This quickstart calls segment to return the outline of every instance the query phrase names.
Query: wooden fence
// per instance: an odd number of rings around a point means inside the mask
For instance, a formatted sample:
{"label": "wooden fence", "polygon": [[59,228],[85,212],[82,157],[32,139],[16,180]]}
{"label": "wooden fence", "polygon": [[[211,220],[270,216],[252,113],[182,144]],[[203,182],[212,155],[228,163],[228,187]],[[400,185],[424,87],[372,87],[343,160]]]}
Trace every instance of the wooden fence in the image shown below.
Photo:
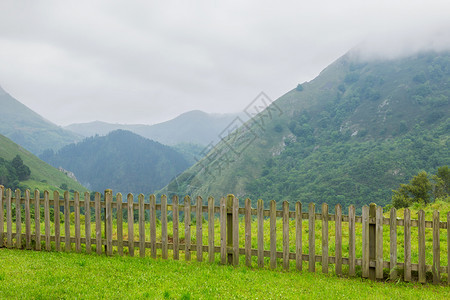
{"label": "wooden fence", "polygon": [[[162,259],[167,259],[171,249],[174,259],[180,259],[180,251],[184,251],[185,260],[191,260],[191,253],[195,252],[198,261],[203,261],[203,252],[208,253],[208,262],[215,262],[215,253],[220,253],[220,263],[236,265],[240,264],[239,256],[244,256],[245,265],[252,266],[252,256],[256,257],[256,266],[263,267],[265,262],[264,258],[268,258],[270,268],[277,268],[277,262],[281,259],[283,268],[288,270],[291,261],[295,261],[296,270],[301,271],[305,260],[310,272],[315,272],[317,262],[321,263],[322,272],[327,273],[330,264],[334,264],[336,275],[343,275],[343,265],[348,265],[348,276],[356,276],[356,266],[361,266],[361,277],[375,279],[383,279],[383,270],[389,271],[389,279],[397,279],[401,273],[405,281],[412,281],[412,271],[417,272],[418,282],[426,282],[426,272],[432,272],[433,284],[441,283],[441,273],[447,273],[447,283],[450,283],[450,264],[440,266],[441,245],[439,235],[441,230],[447,230],[447,262],[450,262],[450,211],[447,215],[447,222],[440,222],[438,211],[433,212],[433,221],[426,221],[424,211],[419,211],[417,220],[412,220],[410,210],[405,208],[404,219],[397,219],[395,207],[390,210],[390,218],[384,218],[382,208],[374,204],[362,207],[362,216],[355,216],[355,206],[349,206],[347,215],[342,215],[342,206],[336,205],[334,214],[328,214],[328,204],[322,204],[321,214],[317,213],[313,202],[308,205],[308,212],[302,212],[302,202],[295,203],[295,211],[290,211],[288,202],[283,202],[281,210],[277,210],[275,201],[270,201],[269,209],[264,209],[263,200],[258,200],[256,208],[251,207],[251,201],[246,198],[244,207],[239,207],[239,200],[232,195],[220,199],[220,206],[215,206],[215,200],[210,196],[205,206],[202,197],[197,197],[193,206],[190,197],[186,196],[181,206],[177,196],[172,197],[172,203],[168,204],[166,195],[161,197],[161,202],[157,204],[155,196],[151,195],[145,204],[143,194],[138,196],[138,203],[134,202],[133,195],[129,194],[126,203],[118,193],[114,203],[112,190],[106,190],[104,196],[96,192],[94,201],[90,201],[90,194],[85,192],[83,201],[77,191],[71,200],[67,191],[61,200],[58,192],[54,192],[51,200],[49,192],[45,191],[42,198],[36,189],[33,198],[28,189],[21,198],[21,191],[12,192],[0,186],[0,246],[9,248],[22,248],[40,250],[43,244],[46,250],[51,251],[53,242],[55,251],[60,251],[62,242],[66,251],[72,251],[73,243],[77,252],[82,251],[82,243],[89,254],[94,244],[97,253],[124,255],[124,248],[128,250],[128,255],[134,256],[135,247],[139,248],[139,255],[144,258],[147,248],[154,259],[159,248]],[[191,240],[191,215],[195,215],[196,220],[201,220],[207,215],[208,230],[207,243],[203,243],[203,233],[202,222],[196,222],[196,241]],[[432,228],[433,265],[426,265],[425,228]],[[418,264],[411,263],[411,227],[418,227],[418,260]],[[389,226],[389,261],[383,261],[383,226]],[[396,229],[403,226],[404,262],[397,261],[398,234]],[[61,221],[58,213],[54,213],[54,235],[51,235],[50,207],[58,211],[63,207],[64,215],[64,236],[61,231]],[[276,236],[276,218],[282,218],[282,251],[277,251]],[[334,246],[334,256],[329,255],[329,221],[334,222],[335,229]],[[321,222],[321,255],[316,255],[316,222]],[[264,221],[268,217],[270,226],[269,249],[264,248]],[[16,209],[15,232],[13,232],[12,203],[24,209],[24,230],[22,230],[22,209]],[[252,218],[257,224],[257,247],[252,249]],[[220,242],[214,239],[214,223],[218,214],[220,225]],[[362,244],[357,246],[356,229],[357,223],[362,223]],[[342,225],[348,222],[348,244],[343,245]],[[126,211],[128,218],[128,237],[124,240],[123,215]],[[138,211],[139,236],[134,236],[134,211]],[[179,238],[180,222],[180,213],[184,215],[184,240]],[[80,208],[84,208],[85,235],[81,235]],[[244,247],[239,247],[239,225],[244,226]],[[91,207],[95,215],[95,237],[91,236]],[[172,211],[172,238],[169,242],[168,214]],[[74,236],[71,236],[70,214],[71,210],[74,214]],[[304,253],[301,242],[303,238],[308,238],[308,252]],[[44,228],[41,230],[40,209],[44,207]],[[307,220],[307,237],[302,236],[303,220]],[[290,238],[295,239],[295,252],[290,251]],[[157,240],[156,225],[160,221],[161,235]],[[348,247],[348,257],[342,257],[342,247]],[[361,258],[356,255],[356,246],[361,247]],[[147,225],[150,232],[150,240],[145,240]],[[115,213],[115,231],[113,234],[113,209]],[[34,209],[34,230],[32,231],[32,211]],[[149,214],[149,225],[145,220],[145,213]],[[295,223],[294,234],[289,229]],[[4,226],[6,209],[6,233]]]}

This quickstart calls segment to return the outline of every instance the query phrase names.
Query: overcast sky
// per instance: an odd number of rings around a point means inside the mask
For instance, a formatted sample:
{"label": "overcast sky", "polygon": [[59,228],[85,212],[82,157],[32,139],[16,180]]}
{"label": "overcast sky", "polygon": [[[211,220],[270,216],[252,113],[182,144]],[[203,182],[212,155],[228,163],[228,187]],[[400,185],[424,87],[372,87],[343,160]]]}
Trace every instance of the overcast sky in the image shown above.
{"label": "overcast sky", "polygon": [[49,120],[60,125],[98,120],[117,123],[137,123],[152,124],[167,120],[187,111],[196,109],[216,113],[239,112],[262,91],[275,100],[299,83],[312,80],[325,67],[355,46],[363,44],[364,55],[393,57],[421,50],[450,48],[450,1],[392,1],[335,0],[325,1],[165,1],[15,1],[0,0],[0,85],[14,97]]}

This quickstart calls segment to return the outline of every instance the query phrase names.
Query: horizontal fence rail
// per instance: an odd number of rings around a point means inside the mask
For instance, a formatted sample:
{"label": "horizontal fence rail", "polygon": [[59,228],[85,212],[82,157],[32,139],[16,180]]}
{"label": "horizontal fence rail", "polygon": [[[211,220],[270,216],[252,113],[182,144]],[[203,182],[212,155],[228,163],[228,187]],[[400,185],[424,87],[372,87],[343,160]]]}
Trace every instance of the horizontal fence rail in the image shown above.
{"label": "horizontal fence rail", "polygon": [[[415,279],[423,283],[427,281],[427,272],[431,272],[432,282],[436,284],[441,283],[442,274],[447,274],[447,283],[450,283],[450,211],[445,222],[441,222],[438,210],[433,213],[432,221],[426,220],[424,210],[419,211],[416,219],[411,219],[411,211],[405,208],[403,219],[398,219],[396,208],[391,208],[389,218],[383,217],[383,208],[374,204],[363,207],[361,216],[356,216],[354,205],[348,206],[348,215],[343,215],[341,205],[336,205],[334,214],[328,214],[328,204],[322,204],[321,213],[317,213],[315,203],[310,203],[306,209],[300,202],[295,203],[295,209],[290,212],[288,202],[282,202],[282,210],[277,210],[275,200],[270,201],[269,209],[265,209],[263,201],[258,199],[256,208],[252,207],[250,199],[246,199],[243,207],[239,207],[239,200],[232,195],[221,198],[217,207],[214,198],[210,197],[205,201],[198,196],[193,203],[189,196],[184,197],[181,204],[177,196],[173,196],[170,204],[164,194],[158,204],[153,194],[146,200],[143,194],[138,195],[136,203],[133,194],[126,195],[126,203],[119,192],[113,200],[112,190],[106,190],[104,194],[95,193],[92,202],[90,193],[85,193],[82,200],[79,193],[75,192],[72,198],[67,191],[61,198],[58,192],[53,192],[52,200],[48,191],[41,194],[37,189],[33,194],[27,189],[22,196],[21,190],[11,191],[0,186],[0,247],[33,249],[37,250],[60,251],[63,243],[65,251],[90,252],[94,249],[97,254],[113,254],[134,256],[137,247],[141,258],[148,254],[155,259],[158,254],[164,259],[169,258],[169,250],[175,260],[180,259],[180,251],[184,251],[184,259],[189,261],[194,252],[197,261],[204,261],[203,253],[207,253],[209,262],[214,262],[218,252],[222,264],[255,266],[275,269],[281,259],[283,269],[289,270],[291,262],[299,272],[303,269],[303,262],[307,263],[309,272],[316,272],[316,263],[320,263],[322,272],[327,274],[332,264],[337,275],[343,275],[343,265],[348,276],[360,275],[373,280],[387,278],[394,280],[402,277],[406,282]],[[426,265],[426,241],[432,241],[432,265]],[[446,247],[447,266],[441,266],[441,246]],[[412,263],[412,242],[416,243],[418,251],[414,255],[419,263]],[[411,230],[417,226],[417,240],[411,241]],[[446,232],[446,245],[441,245],[441,231]],[[281,248],[277,242],[277,230],[281,230]],[[220,228],[220,238],[215,237],[215,224]],[[399,248],[403,250],[403,262],[398,261]],[[316,253],[316,241],[321,245],[321,253]],[[383,249],[383,238],[389,246],[389,250]],[[134,229],[135,222],[139,229],[136,237]],[[389,251],[389,260],[383,260],[383,254],[387,255]],[[329,233],[330,228],[335,230],[332,238]],[[321,229],[320,236],[316,230],[317,224]],[[383,227],[389,231],[383,237]],[[349,256],[343,257],[343,248]],[[208,229],[204,233],[203,222]],[[80,233],[84,222],[84,234]],[[127,226],[124,231],[125,215]],[[203,241],[204,234],[208,240]],[[43,225],[41,218],[43,209]]]}

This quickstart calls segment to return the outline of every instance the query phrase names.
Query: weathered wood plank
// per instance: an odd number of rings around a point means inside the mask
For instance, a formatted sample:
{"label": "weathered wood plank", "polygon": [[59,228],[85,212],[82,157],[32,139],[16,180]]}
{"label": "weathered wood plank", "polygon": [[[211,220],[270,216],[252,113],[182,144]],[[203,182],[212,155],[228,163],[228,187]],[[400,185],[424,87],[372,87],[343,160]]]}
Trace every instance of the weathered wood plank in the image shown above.
{"label": "weathered wood plank", "polygon": [[405,207],[404,214],[404,280],[407,281],[411,281],[411,214],[409,209]]}
{"label": "weathered wood plank", "polygon": [[161,199],[161,233],[162,253],[162,258],[167,260],[168,256],[168,231],[167,210],[167,196],[162,194]]}
{"label": "weathered wood plank", "polygon": [[226,199],[227,198],[223,197],[220,200],[220,211],[219,215],[220,229],[220,248],[221,264],[226,264],[227,256],[227,244],[226,237],[227,239],[226,228],[227,215],[226,208]]}
{"label": "weathered wood plank", "polygon": [[296,267],[298,271],[302,271],[302,206],[301,202],[296,202],[295,207],[295,215],[296,237],[296,244],[295,249],[296,249],[295,253],[296,261]]}
{"label": "weathered wood plank", "polygon": [[251,257],[251,201],[248,197],[245,201],[245,221],[244,219],[245,225],[245,262],[246,266],[251,267],[251,262],[252,264]]}
{"label": "weathered wood plank", "polygon": [[51,240],[50,235],[51,237],[50,226],[50,204],[49,193],[48,191],[44,191],[44,208],[45,236],[45,247],[46,251],[50,251],[51,249]]}
{"label": "weathered wood plank", "polygon": [[[31,221],[30,200],[30,190],[27,189],[25,192],[25,233],[26,245],[26,249],[31,249]],[[0,220],[2,228],[0,231],[0,234],[4,233],[3,232],[3,205],[1,201],[0,202],[0,207],[2,208],[0,212],[2,218]],[[0,243],[2,243],[3,243],[3,237],[0,237]],[[4,245],[1,244],[0,246],[0,247]],[[55,213],[60,211],[55,211]]]}
{"label": "weathered wood plank", "polygon": [[184,213],[185,233],[185,260],[190,262],[191,258],[191,199],[189,196],[185,196],[184,199]]}
{"label": "weathered wood plank", "polygon": [[139,233],[139,253],[140,257],[145,257],[145,220],[144,199],[144,195],[139,193],[138,198],[139,210],[138,215],[139,221],[138,219]]}
{"label": "weathered wood plank", "polygon": [[175,260],[179,260],[179,197],[175,194],[172,198],[172,207],[173,237],[173,259]]}
{"label": "weathered wood plank", "polygon": [[[375,222],[369,222],[369,260],[376,260],[376,226]],[[369,206],[369,218],[373,220],[377,219],[376,218],[376,204],[372,203]],[[369,279],[374,280],[376,280],[376,268],[369,265]]]}
{"label": "weathered wood plank", "polygon": [[355,207],[354,205],[350,205],[348,209],[349,218],[348,223],[349,221],[349,256],[348,260],[349,268],[349,276],[355,276],[356,258],[356,232],[355,223],[356,225],[355,218]]}
{"label": "weathered wood plank", "polygon": [[264,266],[264,230],[263,225],[264,227],[263,210],[264,208],[262,199],[258,199],[257,204],[257,246],[258,256],[257,260],[258,264],[258,267],[263,268]]}
{"label": "weathered wood plank", "polygon": [[12,191],[9,187],[6,191],[6,209],[7,229],[7,246],[8,248],[12,248],[13,244],[12,239]]}
{"label": "weathered wood plank", "polygon": [[[91,239],[91,216],[90,197],[90,193],[85,191],[84,196],[84,204],[85,224],[85,239],[86,253],[90,254],[92,252]],[[56,209],[55,212],[56,214]],[[119,226],[119,221],[118,224]]]}
{"label": "weathered wood plank", "polygon": [[157,254],[156,243],[156,200],[155,195],[150,195],[150,200],[149,198],[150,206],[150,244],[151,244],[150,248],[151,252],[151,256],[152,258],[156,258]]}
{"label": "weathered wood plank", "polygon": [[418,261],[418,265],[419,271],[418,269],[419,278],[418,278],[420,283],[425,283],[426,281],[426,275],[425,246],[425,213],[423,210],[419,210],[418,215],[418,248],[419,254]]}
{"label": "weathered wood plank", "polygon": [[127,196],[127,209],[128,229],[128,252],[129,256],[133,257],[134,255],[134,210],[133,206],[134,198],[133,194],[129,193]]}
{"label": "weathered wood plank", "polygon": [[55,236],[55,250],[57,251],[61,251],[61,247],[60,220],[60,196],[58,191],[54,191],[53,195],[54,203],[54,216]]}
{"label": "weathered wood plank", "polygon": [[[233,223],[232,225],[233,219],[233,195],[229,194],[227,197],[227,201],[226,205],[227,211],[227,223],[226,227],[227,239],[227,248],[232,250],[233,246]],[[233,251],[227,251],[227,262],[229,265],[233,264]]]}
{"label": "weathered wood plank", "polygon": [[448,212],[447,215],[447,282],[450,286],[450,212]]}
{"label": "weathered wood plank", "polygon": [[275,200],[271,200],[270,203],[270,268],[274,270],[277,266],[276,253],[276,204]]}
{"label": "weathered wood plank", "polygon": [[94,200],[95,202],[95,216],[96,246],[96,252],[99,256],[102,252],[102,242],[101,221],[101,194],[97,192],[96,191]]}
{"label": "weathered wood plank", "polygon": [[376,261],[376,278],[379,279],[383,279],[383,210],[381,206],[376,207]]}
{"label": "weathered wood plank", "polygon": [[335,271],[337,275],[342,275],[342,208],[340,204],[335,205],[335,259],[336,257],[335,266]]}
{"label": "weathered wood plank", "polygon": [[322,212],[321,216],[322,222],[322,270],[323,273],[328,273],[328,263],[329,251],[328,240],[329,236],[328,227],[328,206],[325,202],[322,205]]}
{"label": "weathered wood plank", "polygon": [[433,284],[439,284],[440,282],[440,239],[439,232],[440,234],[439,217],[439,211],[434,210],[433,215],[433,263],[432,267],[433,279]]}
{"label": "weathered wood plank", "polygon": [[362,277],[364,278],[368,278],[369,276],[369,207],[366,205],[362,207]]}
{"label": "weathered wood plank", "polygon": [[42,250],[41,249],[41,235],[40,224],[41,226],[40,217],[40,194],[39,190],[35,189],[34,196],[35,219],[35,243],[36,241],[35,248],[38,251]]}
{"label": "weathered wood plank", "polygon": [[17,249],[21,249],[22,245],[21,232],[22,232],[21,209],[21,202],[20,204],[21,193],[20,189],[16,189],[15,193],[15,197],[16,217],[16,247]]}
{"label": "weathered wood plank", "polygon": [[111,189],[107,189],[105,192],[105,201],[106,209],[105,220],[106,228],[105,232],[106,238],[106,254],[110,257],[113,253],[112,238],[113,233],[113,229],[112,216],[113,218],[112,205],[113,195]]}
{"label": "weathered wood plank", "polygon": [[[4,194],[4,190],[5,190],[3,185],[0,185],[0,248],[4,247],[4,212],[5,214],[4,207],[4,199],[3,201]],[[28,247],[27,248],[28,250]]]}
{"label": "weathered wood plank", "polygon": [[233,243],[233,265],[238,267],[239,263],[239,202],[238,198],[237,198],[233,196],[232,213],[233,235],[232,233]]}
{"label": "weathered wood plank", "polygon": [[203,220],[202,213],[202,209],[203,201],[201,197],[197,195],[196,202],[196,247],[197,261],[200,261],[199,262],[203,261],[203,257],[202,244],[203,244],[202,237],[203,232],[202,223],[202,218]]}
{"label": "weathered wood plank", "polygon": [[64,222],[65,228],[65,249],[66,253],[71,251],[70,232],[70,204],[69,199],[70,201],[70,195],[68,191],[64,191],[64,214],[65,218]]}
{"label": "weathered wood plank", "polygon": [[310,202],[309,207],[308,216],[309,220],[308,223],[309,229],[308,227],[309,243],[309,271],[311,272],[315,272],[315,204]]}
{"label": "weathered wood plank", "polygon": [[286,200],[283,203],[283,267],[285,271],[289,270],[289,204]]}
{"label": "weathered wood plank", "polygon": [[214,198],[210,196],[209,198],[208,196],[208,258],[210,263],[213,263],[215,260],[214,236]]}
{"label": "weathered wood plank", "polygon": [[116,219],[117,227],[117,243],[118,243],[117,247],[117,251],[120,256],[123,256],[123,200],[121,192],[116,194],[117,212],[117,221]]}
{"label": "weathered wood plank", "polygon": [[75,230],[75,246],[76,252],[81,252],[81,242],[80,213],[80,207],[79,192],[75,192],[74,195],[74,204]]}
{"label": "weathered wood plank", "polygon": [[389,223],[390,229],[390,279],[394,280],[397,279],[398,275],[397,266],[397,216],[397,212],[396,208],[392,207],[390,211],[390,225]]}

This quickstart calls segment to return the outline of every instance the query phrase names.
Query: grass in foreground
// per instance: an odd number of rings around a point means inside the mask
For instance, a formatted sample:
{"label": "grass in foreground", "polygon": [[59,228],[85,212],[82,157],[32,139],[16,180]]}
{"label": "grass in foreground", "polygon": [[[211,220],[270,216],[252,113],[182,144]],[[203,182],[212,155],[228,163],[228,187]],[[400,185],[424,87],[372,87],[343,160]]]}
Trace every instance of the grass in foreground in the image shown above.
{"label": "grass in foreground", "polygon": [[374,282],[358,278],[344,278],[305,271],[301,273],[293,271],[287,273],[262,269],[236,268],[214,264],[145,258],[115,257],[55,252],[42,252],[0,249],[0,298],[46,299],[65,298],[104,298],[199,299],[228,299],[232,298],[245,299],[296,299],[300,298],[355,299],[395,298],[420,299],[450,299],[450,287],[417,284]]}

